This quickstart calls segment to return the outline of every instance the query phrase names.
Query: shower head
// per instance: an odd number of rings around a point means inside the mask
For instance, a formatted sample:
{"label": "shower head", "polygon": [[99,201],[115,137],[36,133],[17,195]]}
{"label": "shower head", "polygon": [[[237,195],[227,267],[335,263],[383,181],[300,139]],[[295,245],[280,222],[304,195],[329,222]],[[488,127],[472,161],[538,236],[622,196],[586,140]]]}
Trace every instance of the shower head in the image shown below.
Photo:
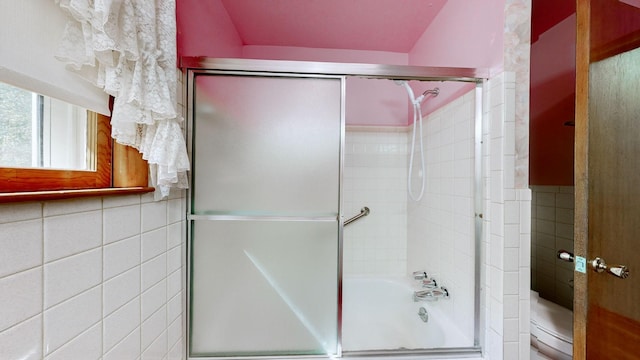
{"label": "shower head", "polygon": [[427,95],[430,95],[434,97],[438,96],[440,90],[436,87],[437,88],[425,90],[418,98],[416,98],[414,103],[417,104],[418,104],[422,103],[425,99]]}
{"label": "shower head", "polygon": [[440,90],[437,86],[436,88],[432,89],[425,90],[422,94],[422,96],[425,96],[429,94],[435,97],[439,95]]}

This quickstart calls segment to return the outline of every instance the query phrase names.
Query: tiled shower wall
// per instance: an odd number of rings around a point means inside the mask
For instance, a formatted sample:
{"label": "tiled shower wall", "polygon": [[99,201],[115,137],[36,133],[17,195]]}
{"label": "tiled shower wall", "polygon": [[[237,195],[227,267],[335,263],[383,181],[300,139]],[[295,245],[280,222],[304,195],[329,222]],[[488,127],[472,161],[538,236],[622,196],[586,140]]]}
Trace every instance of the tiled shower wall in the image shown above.
{"label": "tiled shower wall", "polygon": [[407,197],[406,193],[407,183],[407,127],[361,127],[355,126],[347,128],[345,139],[345,158],[343,184],[344,193],[343,198],[345,220],[359,213],[361,208],[365,206],[370,208],[369,215],[345,227],[344,232],[344,275],[380,275],[401,276],[406,274],[407,246]]}
{"label": "tiled shower wall", "polygon": [[[418,202],[408,199],[408,262],[410,271],[423,270],[438,280],[439,285],[446,287],[450,294],[450,301],[438,302],[435,306],[442,307],[451,317],[462,331],[472,339],[474,326],[475,271],[474,202],[474,140],[475,92],[471,91],[423,119],[423,139],[424,143],[426,187],[423,198]],[[418,193],[421,181],[417,171],[420,167],[420,156],[417,146],[414,155],[414,175],[413,182],[414,194]]]}
{"label": "tiled shower wall", "polygon": [[484,358],[493,360],[512,359],[528,360],[530,355],[530,305],[531,193],[529,189],[519,187],[517,179],[517,149],[518,144],[516,126],[516,75],[511,72],[504,72],[490,79],[483,90],[484,111],[483,134],[483,220],[481,290],[481,322],[484,329],[481,340],[485,350]]}
{"label": "tiled shower wall", "polygon": [[184,354],[183,324],[184,298],[183,267],[185,231],[184,215],[184,192],[178,192],[165,201],[154,202],[152,194],[10,204],[0,205],[0,334],[0,359],[99,359],[110,360],[133,359],[182,359]]}
{"label": "tiled shower wall", "polygon": [[558,260],[556,256],[558,250],[563,249],[573,253],[574,236],[573,232],[574,216],[574,186],[532,186],[532,224],[531,281],[532,289],[539,292],[540,296],[555,303],[559,304],[569,309],[573,309],[573,264]]}

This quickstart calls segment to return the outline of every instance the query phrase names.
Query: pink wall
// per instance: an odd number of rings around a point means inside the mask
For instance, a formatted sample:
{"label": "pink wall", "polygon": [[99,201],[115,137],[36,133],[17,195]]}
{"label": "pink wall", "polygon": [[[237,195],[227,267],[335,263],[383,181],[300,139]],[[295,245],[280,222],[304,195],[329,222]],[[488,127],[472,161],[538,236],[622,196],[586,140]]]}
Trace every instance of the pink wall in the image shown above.
{"label": "pink wall", "polygon": [[529,184],[534,185],[573,185],[574,181],[573,163],[574,151],[574,127],[563,125],[569,121],[575,121],[575,56],[576,16],[573,14],[541,34],[531,47],[530,87],[530,165]]}
{"label": "pink wall", "polygon": [[[407,65],[482,68],[489,68],[498,73],[502,68],[502,46],[504,0],[469,1],[465,0],[449,0],[409,53],[277,46],[243,45],[241,40],[221,0],[181,0],[177,2],[178,34],[178,56],[234,57],[242,58],[317,61]],[[412,123],[412,118],[406,92],[391,81],[379,81],[356,79],[349,79],[347,83],[347,125],[403,126]],[[475,84],[445,83],[432,84],[412,82],[412,86],[418,95],[428,88],[441,87],[440,95],[425,102],[422,109],[425,115],[446,104],[472,89]]]}
{"label": "pink wall", "polygon": [[409,53],[409,65],[448,67],[479,68],[486,68],[494,70],[493,73],[499,73],[503,66],[503,50],[504,14],[505,0],[497,0],[471,1],[465,0],[449,0],[417,42]]}
{"label": "pink wall", "polygon": [[[409,65],[422,66],[476,68],[490,69],[491,74],[499,74],[503,68],[503,50],[504,14],[505,0],[472,1],[464,0],[449,0],[444,6],[428,28],[418,40],[409,54]],[[422,109],[424,113],[429,113],[447,104],[473,89],[476,84],[466,84],[449,82],[438,85],[441,91],[439,96],[425,103]],[[415,93],[420,93],[428,88],[430,84],[417,84],[414,88]]]}
{"label": "pink wall", "polygon": [[238,58],[242,56],[242,41],[220,0],[178,0],[176,4],[177,32],[177,46],[178,60],[182,56],[198,56],[232,58]]}

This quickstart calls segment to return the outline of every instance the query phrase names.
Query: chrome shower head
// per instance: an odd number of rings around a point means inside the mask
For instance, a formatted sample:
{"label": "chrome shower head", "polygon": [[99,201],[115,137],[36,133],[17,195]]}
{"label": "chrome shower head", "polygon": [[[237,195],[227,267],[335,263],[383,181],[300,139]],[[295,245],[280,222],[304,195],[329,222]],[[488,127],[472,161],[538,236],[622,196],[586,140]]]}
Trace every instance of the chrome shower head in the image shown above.
{"label": "chrome shower head", "polygon": [[428,90],[425,90],[422,94],[422,96],[431,95],[434,97],[438,96],[440,91],[438,87],[436,87],[436,88]]}

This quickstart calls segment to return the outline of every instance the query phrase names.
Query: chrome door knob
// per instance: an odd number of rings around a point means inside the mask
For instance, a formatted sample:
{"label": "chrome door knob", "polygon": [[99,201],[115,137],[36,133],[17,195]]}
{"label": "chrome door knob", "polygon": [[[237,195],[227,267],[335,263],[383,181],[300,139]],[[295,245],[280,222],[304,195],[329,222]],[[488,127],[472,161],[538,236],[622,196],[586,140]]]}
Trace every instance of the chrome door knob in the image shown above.
{"label": "chrome door knob", "polygon": [[594,271],[600,273],[605,271],[610,274],[622,279],[626,279],[629,275],[629,271],[627,267],[623,265],[608,266],[603,259],[597,257],[591,261],[591,265]]}

